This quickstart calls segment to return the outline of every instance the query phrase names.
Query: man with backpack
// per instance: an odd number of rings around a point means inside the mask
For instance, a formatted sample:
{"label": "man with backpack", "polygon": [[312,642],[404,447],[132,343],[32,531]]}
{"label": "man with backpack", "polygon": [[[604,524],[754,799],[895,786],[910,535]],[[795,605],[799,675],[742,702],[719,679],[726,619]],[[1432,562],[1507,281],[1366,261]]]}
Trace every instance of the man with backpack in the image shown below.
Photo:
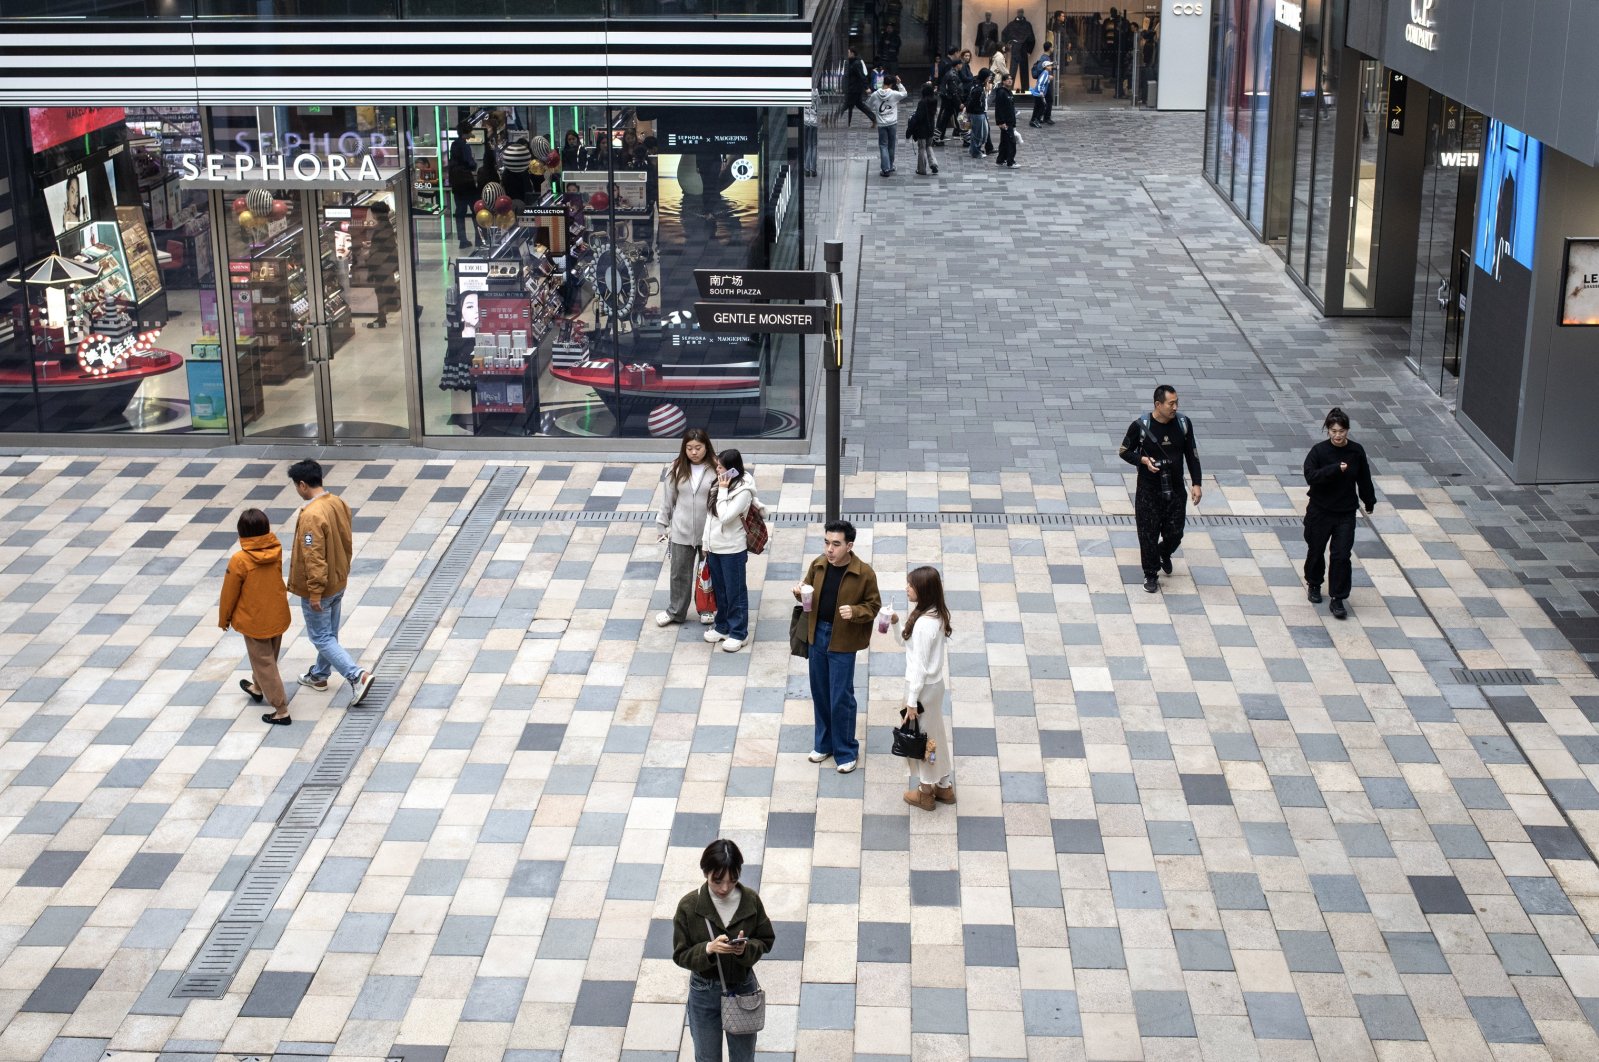
{"label": "man with backpack", "polygon": [[[1158,574],[1172,574],[1171,556],[1180,546],[1184,531],[1187,501],[1197,505],[1202,497],[1201,468],[1190,419],[1178,413],[1178,396],[1173,386],[1162,384],[1154,390],[1154,410],[1132,422],[1118,452],[1122,460],[1138,468],[1135,511],[1145,592],[1159,592]],[[1195,481],[1184,494],[1184,463]]]}
{"label": "man with backpack", "polygon": [[1030,127],[1037,128],[1043,125],[1052,125],[1053,96],[1055,91],[1052,48],[1052,42],[1045,41],[1043,54],[1033,67],[1032,72],[1034,80],[1032,91],[1034,96],[1033,113],[1030,122]]}

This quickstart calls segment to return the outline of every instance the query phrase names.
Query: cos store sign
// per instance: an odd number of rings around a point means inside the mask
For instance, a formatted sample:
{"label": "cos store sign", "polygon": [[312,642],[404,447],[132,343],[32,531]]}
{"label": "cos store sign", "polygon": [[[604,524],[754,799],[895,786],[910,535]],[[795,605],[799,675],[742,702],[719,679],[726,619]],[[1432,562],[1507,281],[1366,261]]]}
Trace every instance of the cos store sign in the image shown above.
{"label": "cos store sign", "polygon": [[1204,7],[1203,3],[1195,2],[1177,2],[1172,5],[1171,10],[1172,15],[1176,16],[1185,15],[1193,15],[1198,16],[1204,14]]}

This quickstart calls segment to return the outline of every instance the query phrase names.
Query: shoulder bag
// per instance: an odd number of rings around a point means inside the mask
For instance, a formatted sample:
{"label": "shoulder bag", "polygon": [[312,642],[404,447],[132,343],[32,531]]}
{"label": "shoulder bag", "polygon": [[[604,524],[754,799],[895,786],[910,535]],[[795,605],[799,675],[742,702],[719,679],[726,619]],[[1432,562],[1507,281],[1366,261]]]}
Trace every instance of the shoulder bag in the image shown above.
{"label": "shoulder bag", "polygon": [[[716,955],[716,960],[719,979],[722,985],[723,993],[720,1000],[723,1031],[730,1035],[753,1035],[764,1029],[766,996],[757,979],[757,986],[752,993],[737,994],[729,991],[721,965],[720,956]],[[705,923],[713,941],[716,936],[714,927],[707,918]]]}
{"label": "shoulder bag", "polygon": [[716,609],[716,603],[713,584],[708,559],[702,559],[696,576],[694,594],[694,602],[697,611],[702,614],[714,613]]}
{"label": "shoulder bag", "polygon": [[802,605],[796,604],[791,615],[790,636],[790,644],[791,656],[806,659],[809,655],[809,646],[806,615]]}
{"label": "shoulder bag", "polygon": [[743,525],[746,537],[747,550],[752,554],[763,554],[769,539],[769,528],[753,498],[751,504],[743,516]]}

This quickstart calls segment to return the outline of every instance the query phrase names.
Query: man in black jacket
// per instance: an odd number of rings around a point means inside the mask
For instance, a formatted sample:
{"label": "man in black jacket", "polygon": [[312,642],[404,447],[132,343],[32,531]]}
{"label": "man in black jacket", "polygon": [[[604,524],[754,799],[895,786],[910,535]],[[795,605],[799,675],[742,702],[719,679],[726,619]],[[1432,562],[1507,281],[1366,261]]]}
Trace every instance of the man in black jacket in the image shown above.
{"label": "man in black jacket", "polygon": [[947,137],[948,130],[953,123],[960,108],[963,95],[960,75],[959,48],[952,45],[939,62],[935,81],[939,97],[939,104],[934,145],[942,145]]}
{"label": "man in black jacket", "polygon": [[849,115],[847,124],[852,125],[853,119],[853,109],[859,109],[875,127],[876,119],[864,104],[868,72],[865,63],[859,56],[856,48],[852,46],[848,50],[848,57],[845,62],[843,73],[843,102],[836,116]]}
{"label": "man in black jacket", "polygon": [[1000,130],[1000,141],[996,162],[998,166],[1012,169],[1016,168],[1016,107],[1011,89],[1012,77],[1008,73],[1000,79],[1000,86],[995,90],[993,98],[993,120]]}
{"label": "man in black jacket", "polygon": [[[1360,445],[1349,438],[1349,418],[1340,408],[1333,408],[1323,422],[1329,438],[1316,444],[1307,455],[1303,468],[1309,499],[1303,525],[1308,554],[1304,568],[1309,602],[1320,603],[1322,575],[1329,575],[1330,614],[1341,620],[1348,616],[1344,603],[1350,593],[1352,581],[1351,554],[1355,536],[1357,506],[1362,505],[1369,515],[1377,502],[1368,458]],[[1330,572],[1323,556],[1331,544]]]}
{"label": "man in black jacket", "polygon": [[[1173,386],[1162,384],[1155,389],[1153,411],[1138,418],[1129,427],[1118,454],[1126,462],[1138,468],[1135,509],[1145,592],[1156,593],[1159,589],[1158,573],[1172,574],[1171,556],[1181,546],[1188,500],[1197,505],[1202,497],[1201,470],[1191,421],[1178,413],[1178,396]],[[1183,470],[1184,463],[1195,481],[1185,496]]]}

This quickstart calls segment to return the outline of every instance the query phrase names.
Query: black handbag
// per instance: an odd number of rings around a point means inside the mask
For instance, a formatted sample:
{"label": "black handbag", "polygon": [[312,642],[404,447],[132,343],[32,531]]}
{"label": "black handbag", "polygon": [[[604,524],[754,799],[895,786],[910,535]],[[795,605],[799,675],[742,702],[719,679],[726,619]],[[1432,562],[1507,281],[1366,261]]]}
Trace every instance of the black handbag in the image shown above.
{"label": "black handbag", "polygon": [[795,605],[791,616],[790,635],[790,646],[791,656],[803,659],[809,658],[808,628],[807,615],[801,605]]}
{"label": "black handbag", "polygon": [[893,729],[892,755],[919,761],[925,759],[928,741],[927,734],[920,728],[919,719],[924,710],[922,704],[918,701],[914,715],[907,712],[902,724]]}

